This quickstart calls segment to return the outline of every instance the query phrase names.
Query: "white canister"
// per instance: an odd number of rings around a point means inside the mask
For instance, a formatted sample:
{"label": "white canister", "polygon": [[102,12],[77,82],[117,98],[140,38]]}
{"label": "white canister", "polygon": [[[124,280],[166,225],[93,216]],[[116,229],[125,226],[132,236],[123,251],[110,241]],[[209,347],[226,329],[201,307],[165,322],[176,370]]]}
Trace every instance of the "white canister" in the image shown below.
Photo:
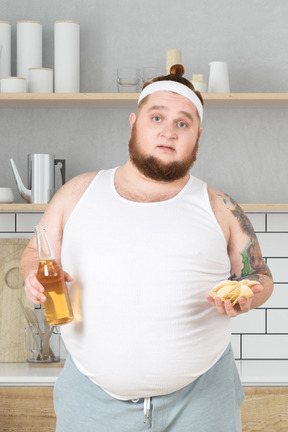
{"label": "white canister", "polygon": [[28,79],[28,69],[34,67],[42,67],[42,24],[37,21],[18,21],[17,24],[17,75]]}
{"label": "white canister", "polygon": [[11,74],[11,26],[10,22],[4,21],[0,21],[0,77],[6,76],[10,76]]}
{"label": "white canister", "polygon": [[207,91],[207,84],[204,78],[204,75],[202,74],[193,74],[191,83],[192,83],[195,89],[201,93],[206,93]]}
{"label": "white canister", "polygon": [[28,73],[28,92],[33,93],[53,93],[53,69],[49,68],[29,68]]}
{"label": "white canister", "polygon": [[27,86],[26,79],[22,77],[13,77],[9,76],[11,77],[3,77],[0,79],[1,83],[1,93],[26,93],[27,91]]}
{"label": "white canister", "polygon": [[213,62],[209,63],[210,69],[208,87],[208,92],[215,93],[228,93],[230,92],[230,88],[228,70],[228,66],[226,62],[218,61]]}
{"label": "white canister", "polygon": [[80,89],[80,26],[78,22],[74,21],[56,21],[54,27],[54,67],[55,93],[79,93]]}
{"label": "white canister", "polygon": [[182,54],[181,50],[177,49],[168,49],[166,52],[166,73],[167,75],[170,74],[170,67],[176,64],[182,64]]}

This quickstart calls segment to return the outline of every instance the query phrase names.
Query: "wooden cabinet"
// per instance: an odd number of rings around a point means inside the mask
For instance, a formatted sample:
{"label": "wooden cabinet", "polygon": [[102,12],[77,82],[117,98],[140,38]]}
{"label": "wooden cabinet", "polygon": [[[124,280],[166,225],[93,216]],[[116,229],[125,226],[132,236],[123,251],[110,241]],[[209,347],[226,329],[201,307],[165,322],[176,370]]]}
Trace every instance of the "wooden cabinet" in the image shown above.
{"label": "wooden cabinet", "polygon": [[0,387],[0,432],[55,432],[56,420],[53,405],[53,387]]}
{"label": "wooden cabinet", "polygon": [[243,427],[242,432],[288,432],[288,387],[244,387],[246,396],[242,408],[242,423]]}
{"label": "wooden cabinet", "polygon": [[[0,387],[0,428],[1,432],[55,432],[56,421],[53,406],[53,387]],[[288,387],[244,387],[246,396],[242,410],[242,421],[243,427],[242,432],[288,432]],[[220,431],[223,432],[231,432],[229,431]]]}

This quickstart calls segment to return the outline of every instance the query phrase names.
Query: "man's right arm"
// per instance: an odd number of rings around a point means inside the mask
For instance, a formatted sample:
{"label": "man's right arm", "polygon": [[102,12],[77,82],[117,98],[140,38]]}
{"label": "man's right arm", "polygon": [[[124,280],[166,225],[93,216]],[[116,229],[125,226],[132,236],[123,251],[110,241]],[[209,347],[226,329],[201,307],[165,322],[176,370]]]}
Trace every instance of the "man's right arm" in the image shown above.
{"label": "man's right arm", "polygon": [[[39,222],[39,225],[44,225],[54,254],[55,259],[61,266],[61,254],[63,231],[66,223],[72,211],[85,191],[87,187],[95,176],[95,173],[87,173],[78,176],[69,181],[56,192],[49,204],[45,213]],[[36,240],[35,235],[33,235],[22,256],[20,264],[20,272],[22,277],[25,282],[25,288],[27,299],[35,304],[42,304],[46,299],[43,293],[44,289],[37,279],[36,274],[39,262],[38,258]],[[66,281],[73,280],[67,273],[65,275]]]}
{"label": "man's right arm", "polygon": [[[22,256],[20,264],[20,272],[22,277],[25,282],[25,290],[27,299],[35,304],[43,303],[46,299],[43,293],[44,289],[37,279],[36,274],[38,267],[39,260],[37,251],[36,238],[34,234],[28,244]],[[63,199],[65,196],[61,187],[56,193],[50,202],[45,213],[39,222],[39,225],[44,225],[56,260],[58,261],[62,243],[62,234],[63,206],[64,204]]]}

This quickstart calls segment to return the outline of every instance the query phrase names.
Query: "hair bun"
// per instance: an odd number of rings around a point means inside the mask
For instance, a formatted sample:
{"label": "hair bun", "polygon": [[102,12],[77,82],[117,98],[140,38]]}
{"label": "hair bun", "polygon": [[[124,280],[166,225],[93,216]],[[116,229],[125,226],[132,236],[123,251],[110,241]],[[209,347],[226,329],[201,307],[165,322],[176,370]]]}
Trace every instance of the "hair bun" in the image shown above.
{"label": "hair bun", "polygon": [[185,72],[185,69],[183,65],[181,64],[175,64],[170,67],[170,74],[173,74],[183,76]]}

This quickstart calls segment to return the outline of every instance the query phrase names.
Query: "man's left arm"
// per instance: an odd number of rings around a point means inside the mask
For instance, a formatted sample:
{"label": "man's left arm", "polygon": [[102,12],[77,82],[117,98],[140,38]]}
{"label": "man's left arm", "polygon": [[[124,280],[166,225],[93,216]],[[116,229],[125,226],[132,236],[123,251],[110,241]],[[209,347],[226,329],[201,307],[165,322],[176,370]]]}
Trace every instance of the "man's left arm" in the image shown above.
{"label": "man's left arm", "polygon": [[231,264],[231,280],[239,280],[246,279],[258,281],[260,283],[251,288],[255,295],[247,300],[241,296],[233,308],[231,301],[227,300],[223,302],[217,297],[214,302],[208,299],[220,313],[227,314],[232,317],[249,311],[260,306],[271,296],[273,289],[273,281],[271,273],[267,265],[264,261],[259,244],[258,240],[251,223],[245,213],[237,203],[229,197],[225,195],[225,212],[227,211],[225,218],[229,226],[228,252]]}

